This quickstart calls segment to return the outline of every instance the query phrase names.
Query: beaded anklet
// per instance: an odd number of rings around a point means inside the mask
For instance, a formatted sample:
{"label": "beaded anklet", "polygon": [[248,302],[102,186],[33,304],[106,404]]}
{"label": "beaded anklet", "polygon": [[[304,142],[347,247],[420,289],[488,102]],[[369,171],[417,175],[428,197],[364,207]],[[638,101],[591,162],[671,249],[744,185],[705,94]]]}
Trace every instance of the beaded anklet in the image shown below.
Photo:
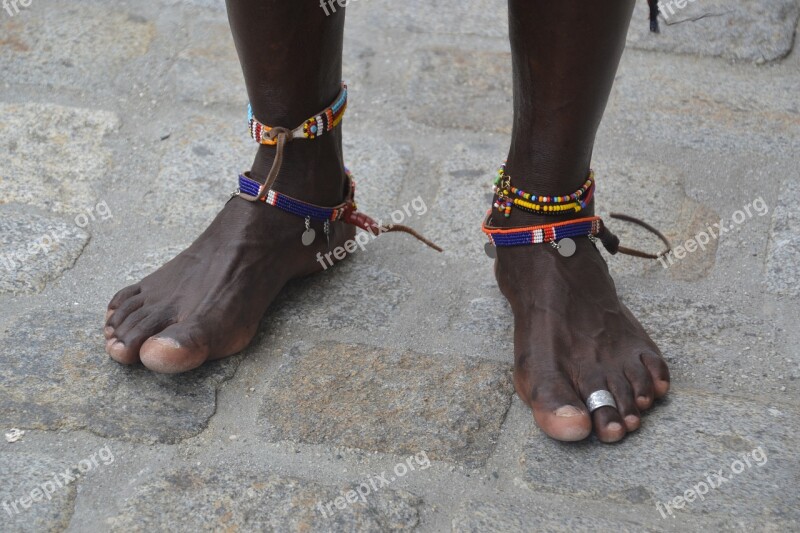
{"label": "beaded anklet", "polygon": [[649,259],[657,259],[671,252],[671,245],[668,239],[659,231],[643,221],[627,215],[612,213],[611,218],[627,221],[639,225],[657,236],[666,246],[666,250],[653,254],[621,246],[620,241],[607,227],[600,217],[594,216],[551,224],[513,228],[499,228],[492,225],[492,209],[487,212],[481,230],[488,236],[489,241],[485,246],[485,252],[491,258],[496,257],[496,247],[504,247],[548,243],[559,251],[562,256],[569,257],[575,253],[577,246],[573,238],[587,236],[594,244],[598,239],[612,256],[618,253]]}
{"label": "beaded anklet", "polygon": [[594,190],[594,173],[591,169],[587,180],[577,191],[565,196],[544,196],[532,194],[512,186],[510,177],[506,172],[504,163],[499,170],[492,189],[497,198],[493,206],[506,217],[510,217],[512,206],[516,206],[526,211],[538,214],[551,215],[562,215],[569,211],[577,213],[585,209],[592,197]]}
{"label": "beaded anklet", "polygon": [[564,222],[542,225],[517,228],[496,228],[491,226],[491,210],[490,210],[483,225],[482,230],[490,238],[485,249],[490,258],[494,256],[494,247],[501,247],[548,243],[558,250],[563,256],[568,257],[575,253],[576,247],[573,237],[586,236],[593,240],[604,231],[604,226],[600,217],[594,216]]}
{"label": "beaded anklet", "polygon": [[325,110],[304,121],[302,125],[292,130],[281,127],[269,127],[259,121],[253,116],[252,107],[248,105],[248,124],[251,137],[259,144],[277,146],[277,151],[272,167],[263,184],[253,179],[246,173],[239,175],[239,186],[231,197],[239,197],[252,202],[260,201],[305,219],[305,229],[300,240],[307,247],[314,242],[316,235],[315,231],[311,226],[311,220],[323,222],[323,229],[327,238],[330,234],[330,221],[341,221],[358,227],[375,235],[390,232],[406,232],[440,253],[442,249],[409,227],[398,224],[384,225],[375,221],[367,215],[358,211],[354,200],[355,184],[349,171],[344,169],[347,180],[345,200],[339,205],[331,207],[324,207],[305,202],[276,191],[272,187],[281,169],[286,144],[295,139],[307,139],[312,140],[334,129],[341,121],[347,106],[347,87],[343,82],[342,89],[332,105]]}
{"label": "beaded anklet", "polygon": [[[314,139],[334,129],[341,121],[347,106],[348,91],[347,86],[343,83],[339,94],[332,105],[327,109],[308,119],[300,126],[291,131],[291,137],[297,139],[303,138],[308,139]],[[248,105],[248,121],[250,134],[253,139],[261,144],[272,145],[277,144],[276,135],[272,133],[275,128],[264,125],[253,116],[252,105]]]}
{"label": "beaded anklet", "polygon": [[[630,216],[611,213],[611,218],[627,221],[641,226],[656,235],[667,246],[666,250],[657,254],[652,254],[621,246],[619,240],[605,225],[600,217],[594,216],[548,224],[515,228],[502,228],[493,226],[492,221],[493,209],[489,208],[481,228],[490,240],[485,246],[486,254],[493,259],[496,255],[496,247],[515,246],[548,243],[559,251],[562,256],[569,257],[575,253],[577,246],[573,238],[586,236],[594,243],[599,239],[611,254],[621,253],[644,258],[657,259],[671,251],[670,241],[656,229],[642,221]],[[570,211],[579,212],[585,209],[591,200],[595,189],[595,181],[594,172],[590,170],[587,180],[577,191],[565,196],[545,196],[532,194],[512,186],[510,177],[506,172],[505,163],[499,170],[494,182],[493,190],[498,197],[492,206],[506,217],[510,216],[512,206],[516,206],[528,211],[539,214],[564,215]]]}

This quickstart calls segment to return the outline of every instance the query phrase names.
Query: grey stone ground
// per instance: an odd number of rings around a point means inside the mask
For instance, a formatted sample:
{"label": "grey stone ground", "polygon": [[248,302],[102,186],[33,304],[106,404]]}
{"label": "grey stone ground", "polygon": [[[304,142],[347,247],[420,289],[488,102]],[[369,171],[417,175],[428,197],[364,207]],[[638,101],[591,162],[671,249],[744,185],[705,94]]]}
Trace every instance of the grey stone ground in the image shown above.
{"label": "grey stone ground", "polygon": [[[537,429],[510,385],[511,315],[495,287],[478,225],[487,204],[488,182],[507,147],[510,124],[510,63],[503,2],[354,0],[349,9],[346,72],[353,96],[346,123],[346,160],[360,180],[360,206],[383,216],[421,194],[430,210],[412,222],[447,248],[440,256],[403,237],[387,236],[334,270],[287,288],[250,348],[242,354],[184,376],[167,377],[117,365],[104,356],[100,325],[110,295],[160,265],[194,238],[219,208],[254,152],[243,125],[245,95],[221,0],[119,2],[35,0],[13,17],[0,10],[0,407],[0,428],[26,430],[17,442],[0,441],[0,501],[10,504],[41,488],[30,508],[0,512],[0,531],[379,531],[798,530],[800,387],[798,169],[800,150],[800,56],[792,50],[798,18],[797,0],[697,0],[669,15],[660,37],[647,33],[645,2],[640,2],[596,149],[600,211],[651,212],[652,221],[679,244],[721,219],[735,228],[669,268],[626,258],[609,258],[622,296],[660,344],[673,370],[674,390],[636,433],[617,445],[555,443]],[[705,481],[712,470],[730,480],[663,519],[657,507]],[[338,495],[356,502],[321,513]],[[619,193],[641,189],[644,207]],[[625,239],[650,238],[616,224]],[[348,312],[334,315],[325,310],[336,302]],[[376,487],[362,499],[351,489]],[[400,114],[388,128],[383,119]]]}

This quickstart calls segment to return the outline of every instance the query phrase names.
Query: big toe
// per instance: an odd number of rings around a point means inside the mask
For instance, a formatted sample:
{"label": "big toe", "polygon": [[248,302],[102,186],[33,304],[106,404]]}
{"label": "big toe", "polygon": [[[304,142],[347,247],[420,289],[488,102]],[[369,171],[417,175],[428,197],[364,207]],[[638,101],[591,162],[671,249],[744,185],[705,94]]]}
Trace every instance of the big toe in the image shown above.
{"label": "big toe", "polygon": [[163,331],[145,341],[140,350],[140,358],[143,365],[155,372],[167,374],[175,374],[185,372],[201,366],[208,359],[209,353],[208,343],[201,341],[204,337],[197,327],[184,323],[178,323],[167,328]]}
{"label": "big toe", "polygon": [[578,441],[582,440],[589,436],[592,426],[588,413],[573,405],[566,404],[554,409],[546,408],[538,409],[534,407],[533,410],[534,418],[541,429],[549,436],[557,440],[569,442]]}
{"label": "big toe", "polygon": [[592,429],[592,422],[588,412],[571,385],[563,378],[549,379],[545,384],[534,387],[530,403],[536,423],[551,438],[562,441],[579,441],[588,437]]}

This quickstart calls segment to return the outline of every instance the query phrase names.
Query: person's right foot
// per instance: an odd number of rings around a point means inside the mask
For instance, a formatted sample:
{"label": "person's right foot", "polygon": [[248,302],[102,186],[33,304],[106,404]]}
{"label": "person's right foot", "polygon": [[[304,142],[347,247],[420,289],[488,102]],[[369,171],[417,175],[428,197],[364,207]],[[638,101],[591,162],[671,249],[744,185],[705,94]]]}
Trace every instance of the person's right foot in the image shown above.
{"label": "person's right foot", "polygon": [[[109,303],[104,333],[107,339],[106,350],[113,359],[124,364],[142,363],[151,370],[163,373],[179,373],[198,367],[205,361],[230,356],[244,349],[256,333],[259,322],[270,304],[289,280],[308,275],[323,269],[317,258],[318,253],[324,254],[354,236],[355,228],[342,222],[331,223],[330,245],[323,234],[321,225],[316,224],[317,238],[311,246],[304,246],[300,239],[305,226],[303,219],[261,202],[250,202],[240,198],[232,198],[198,239],[176,257],[141,281],[118,292]],[[335,135],[311,141],[293,143],[287,150],[281,174],[274,188],[297,198],[320,205],[336,205],[344,199],[344,176]],[[254,177],[262,181],[274,153],[272,147],[260,147],[253,169]]]}
{"label": "person's right foot", "polygon": [[[616,442],[640,426],[642,412],[650,408],[656,399],[665,396],[670,386],[669,370],[658,348],[632,313],[620,300],[604,259],[595,245],[586,236],[573,239],[577,247],[573,255],[565,257],[550,245],[538,244],[497,248],[495,274],[501,291],[510,303],[514,315],[515,387],[520,398],[529,405],[540,428],[551,437],[563,441],[583,440],[594,430],[602,442]],[[511,217],[493,214],[493,225],[506,228],[541,225],[592,216],[594,205],[591,200],[584,212],[558,216],[527,213],[518,208],[512,209]],[[590,414],[585,404],[588,397],[599,389],[612,392],[617,408],[604,405]]]}
{"label": "person's right foot", "polygon": [[[670,386],[669,372],[658,348],[638,321],[617,296],[616,289],[602,255],[587,238],[576,238],[577,250],[572,257],[563,257],[549,245],[518,246],[498,249],[496,275],[501,290],[510,302],[515,320],[515,358],[514,383],[519,396],[531,407],[536,423],[550,436],[563,442],[585,439],[593,429],[602,442],[614,442],[640,427],[642,412],[650,408],[655,399],[665,396]],[[599,390],[611,391],[618,407],[601,407],[590,415],[584,402],[590,394]]]}

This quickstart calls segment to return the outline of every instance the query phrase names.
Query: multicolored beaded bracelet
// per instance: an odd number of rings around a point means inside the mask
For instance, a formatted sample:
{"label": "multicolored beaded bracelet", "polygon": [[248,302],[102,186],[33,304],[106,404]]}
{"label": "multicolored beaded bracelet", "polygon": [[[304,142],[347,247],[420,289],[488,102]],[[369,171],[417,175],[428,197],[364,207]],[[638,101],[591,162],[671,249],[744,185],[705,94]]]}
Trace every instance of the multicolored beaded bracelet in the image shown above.
{"label": "multicolored beaded bracelet", "polygon": [[301,237],[302,244],[310,246],[315,240],[315,231],[311,226],[311,220],[322,221],[325,236],[330,237],[330,222],[341,221],[355,226],[376,235],[389,232],[403,232],[408,233],[440,253],[442,249],[409,227],[399,224],[384,225],[358,210],[355,200],[355,184],[349,171],[344,168],[347,181],[345,201],[334,207],[318,206],[292,197],[271,189],[280,172],[287,144],[296,139],[314,139],[334,129],[341,121],[347,106],[347,85],[342,83],[342,88],[332,105],[293,129],[266,126],[253,116],[252,107],[248,107],[248,124],[251,137],[260,144],[277,146],[272,166],[263,184],[253,179],[246,173],[239,175],[239,186],[232,195],[253,202],[262,202],[305,219],[305,230]]}
{"label": "multicolored beaded bracelet", "polygon": [[573,238],[587,236],[594,244],[598,239],[612,256],[618,253],[649,259],[658,259],[671,252],[671,245],[668,239],[659,231],[643,221],[627,215],[611,213],[611,218],[627,221],[640,226],[657,236],[667,246],[664,251],[654,254],[626,247],[620,245],[620,241],[597,216],[583,218],[552,224],[514,228],[499,228],[492,225],[492,212],[490,208],[483,222],[482,229],[489,239],[485,246],[485,253],[494,259],[496,247],[507,247],[546,243],[550,243],[563,256],[568,257],[573,255],[578,248]]}
{"label": "multicolored beaded bracelet", "polygon": [[586,196],[573,202],[558,204],[540,204],[531,202],[517,198],[513,198],[513,205],[527,211],[542,214],[561,214],[567,211],[579,212],[585,209],[591,200],[594,190],[593,183],[589,188]]}
{"label": "multicolored beaded bracelet", "polygon": [[562,214],[567,211],[579,212],[585,209],[591,199],[594,188],[594,172],[590,170],[589,176],[583,185],[573,193],[563,196],[546,196],[532,194],[512,186],[510,177],[505,170],[505,163],[499,170],[493,186],[493,192],[498,196],[493,206],[506,216],[510,216],[512,206],[516,206],[524,210],[540,214]]}
{"label": "multicolored beaded bracelet", "polygon": [[[332,130],[342,121],[347,105],[347,86],[343,82],[340,92],[331,106],[303,122],[300,126],[291,131],[291,138],[296,138],[314,139]],[[253,114],[252,106],[248,104],[248,121],[250,134],[253,139],[260,144],[273,145],[277,144],[277,140],[272,132],[274,128],[267,126],[256,119]]]}
{"label": "multicolored beaded bracelet", "polygon": [[497,228],[490,228],[484,225],[483,230],[487,235],[494,246],[514,246],[554,242],[564,238],[590,235],[595,236],[600,232],[603,227],[601,217],[594,216],[558,223],[544,225],[505,229]]}
{"label": "multicolored beaded bracelet", "polygon": [[260,201],[305,219],[305,230],[301,237],[302,243],[308,247],[314,242],[316,234],[311,225],[312,220],[323,222],[324,233],[328,238],[330,234],[330,222],[341,221],[355,226],[371,233],[376,236],[383,233],[392,232],[403,232],[411,235],[430,247],[440,252],[441,248],[411,228],[400,224],[391,224],[385,225],[360,212],[354,199],[355,195],[355,183],[349,170],[344,168],[347,179],[346,191],[349,191],[345,199],[341,204],[331,207],[324,207],[305,202],[269,188],[264,196],[259,193],[263,185],[253,179],[246,173],[239,175],[239,186],[231,197],[243,196],[251,198],[256,198]]}
{"label": "multicolored beaded bracelet", "polygon": [[[482,230],[489,237],[489,241],[485,246],[485,252],[489,257],[494,258],[496,247],[505,247],[549,243],[564,257],[571,257],[578,248],[573,238],[585,236],[594,242],[597,237],[601,237],[604,233],[607,238],[616,238],[606,230],[600,217],[588,217],[564,222],[542,225],[517,228],[498,228],[491,226],[491,208],[483,223]],[[604,245],[609,245],[603,240]]]}
{"label": "multicolored beaded bracelet", "polygon": [[[337,221],[342,219],[350,203],[346,202],[334,207],[323,207],[308,203],[279,192],[269,188],[266,195],[261,198],[261,201],[293,214],[301,217],[319,221]],[[254,180],[248,176],[248,173],[239,174],[239,194],[244,193],[253,196],[257,196],[261,185],[258,181]],[[346,170],[348,178],[351,178],[350,172]]]}

